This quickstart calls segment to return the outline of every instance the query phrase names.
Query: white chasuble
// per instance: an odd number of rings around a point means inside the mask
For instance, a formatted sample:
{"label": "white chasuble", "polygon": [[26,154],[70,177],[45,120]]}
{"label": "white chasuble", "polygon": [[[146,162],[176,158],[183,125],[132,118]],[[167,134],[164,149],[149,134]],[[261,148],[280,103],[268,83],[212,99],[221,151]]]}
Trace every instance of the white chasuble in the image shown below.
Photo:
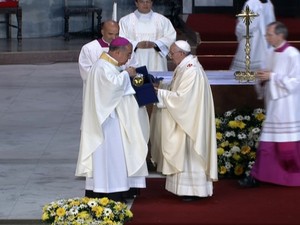
{"label": "white chasuble", "polygon": [[146,158],[148,150],[149,122],[140,120],[142,114],[144,119],[148,112],[143,108],[139,108],[134,96],[134,92],[127,71],[119,72],[120,68],[113,64],[114,60],[104,52],[99,60],[95,63],[87,79],[86,93],[84,103],[80,147],[78,161],[76,171],[77,176],[93,177],[94,181],[93,188],[86,188],[91,189],[97,192],[110,192],[123,191],[127,190],[131,187],[145,187],[145,178],[148,174],[146,163]]}
{"label": "white chasuble", "polygon": [[[216,135],[214,105],[211,90],[207,79],[202,67],[195,56],[189,55],[175,69],[173,78],[171,84],[163,86],[170,89],[158,89],[158,95],[159,101],[151,116],[151,152],[153,159],[157,164],[158,170],[167,176],[167,182],[166,186],[167,190],[179,195],[187,195],[208,196],[212,194],[212,186],[211,182],[218,179],[217,164],[217,158]],[[188,189],[180,187],[187,185],[188,182],[192,188]],[[193,183],[189,183],[193,180],[198,182]]]}

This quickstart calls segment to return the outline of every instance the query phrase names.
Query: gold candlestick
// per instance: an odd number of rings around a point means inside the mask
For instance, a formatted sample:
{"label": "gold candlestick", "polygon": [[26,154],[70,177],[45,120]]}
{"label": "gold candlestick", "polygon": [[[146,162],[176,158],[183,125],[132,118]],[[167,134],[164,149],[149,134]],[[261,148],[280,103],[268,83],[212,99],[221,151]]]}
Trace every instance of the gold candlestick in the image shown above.
{"label": "gold candlestick", "polygon": [[250,43],[250,39],[251,37],[249,33],[249,28],[250,24],[255,17],[259,16],[259,15],[250,10],[248,6],[246,6],[246,8],[242,13],[237,15],[237,17],[242,17],[244,22],[246,26],[246,32],[245,39],[246,37],[245,50],[245,71],[236,71],[234,75],[235,75],[235,78],[241,82],[244,81],[248,82],[251,81],[255,81],[255,72],[251,71],[250,70],[250,62],[251,64],[250,55],[251,47]]}

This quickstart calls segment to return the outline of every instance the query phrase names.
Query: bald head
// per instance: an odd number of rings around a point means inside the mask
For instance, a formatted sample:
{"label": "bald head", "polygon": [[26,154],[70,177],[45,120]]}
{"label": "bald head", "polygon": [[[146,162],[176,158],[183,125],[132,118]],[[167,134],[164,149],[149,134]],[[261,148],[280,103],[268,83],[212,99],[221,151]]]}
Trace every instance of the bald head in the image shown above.
{"label": "bald head", "polygon": [[102,37],[106,43],[111,43],[112,40],[119,36],[119,26],[117,22],[113,20],[106,20],[108,21],[103,22],[101,30]]}

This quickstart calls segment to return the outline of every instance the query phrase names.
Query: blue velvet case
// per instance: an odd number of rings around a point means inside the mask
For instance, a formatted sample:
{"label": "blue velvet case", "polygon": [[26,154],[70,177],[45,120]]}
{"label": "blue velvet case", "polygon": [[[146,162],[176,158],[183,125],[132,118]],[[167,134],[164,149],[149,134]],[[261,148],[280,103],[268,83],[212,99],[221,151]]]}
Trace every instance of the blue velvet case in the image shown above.
{"label": "blue velvet case", "polygon": [[144,106],[150,104],[152,104],[158,102],[158,99],[155,90],[153,86],[153,83],[158,81],[159,79],[153,77],[153,75],[149,74],[147,69],[146,66],[144,66],[136,68],[136,72],[143,75],[144,82],[142,86],[135,86],[133,83],[132,85],[134,89],[136,92],[135,96],[139,106]]}

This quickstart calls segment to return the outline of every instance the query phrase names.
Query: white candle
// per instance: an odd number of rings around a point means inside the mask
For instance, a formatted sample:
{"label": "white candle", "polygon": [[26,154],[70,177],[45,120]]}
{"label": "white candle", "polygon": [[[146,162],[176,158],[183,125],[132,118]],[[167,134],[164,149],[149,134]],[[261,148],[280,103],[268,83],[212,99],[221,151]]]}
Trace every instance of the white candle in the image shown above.
{"label": "white candle", "polygon": [[117,21],[117,4],[115,1],[113,5],[112,19],[112,20]]}

